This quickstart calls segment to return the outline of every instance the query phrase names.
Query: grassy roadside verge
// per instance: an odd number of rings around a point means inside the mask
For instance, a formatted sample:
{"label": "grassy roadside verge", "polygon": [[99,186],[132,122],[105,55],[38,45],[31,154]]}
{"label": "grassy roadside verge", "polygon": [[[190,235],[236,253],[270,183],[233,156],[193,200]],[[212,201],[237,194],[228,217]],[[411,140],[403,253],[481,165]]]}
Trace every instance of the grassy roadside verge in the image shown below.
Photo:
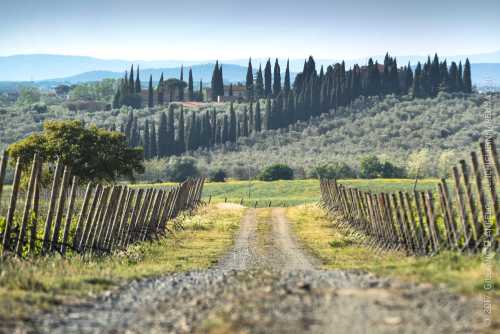
{"label": "grassy roadside verge", "polygon": [[172,230],[174,224],[170,224],[171,232],[167,237],[155,242],[147,242],[129,247],[126,251],[116,253],[111,256],[100,259],[83,260],[78,256],[64,258],[57,256],[25,260],[9,259],[0,262],[0,308],[9,311],[0,313],[0,322],[21,320],[33,312],[47,309],[63,302],[73,302],[94,294],[115,288],[130,280],[161,275],[169,272],[205,269],[215,264],[218,258],[232,245],[234,234],[237,230],[244,210],[240,208],[212,205],[198,210],[195,215],[179,218],[184,229]]}
{"label": "grassy roadside verge", "polygon": [[[469,256],[446,252],[433,257],[414,257],[395,252],[383,252],[377,253],[367,248],[361,246],[359,242],[342,234],[333,228],[330,220],[325,215],[324,211],[315,205],[305,205],[287,209],[287,216],[293,227],[294,231],[302,243],[323,262],[324,269],[363,269],[379,275],[396,277],[403,280],[417,282],[425,282],[435,284],[443,284],[453,291],[466,294],[479,294],[484,293],[483,285],[486,269],[479,255]],[[493,271],[500,264],[500,260],[498,256],[492,261]],[[492,292],[497,302],[500,297],[500,293],[498,289]],[[493,274],[494,285],[498,286],[500,282],[499,278]]]}

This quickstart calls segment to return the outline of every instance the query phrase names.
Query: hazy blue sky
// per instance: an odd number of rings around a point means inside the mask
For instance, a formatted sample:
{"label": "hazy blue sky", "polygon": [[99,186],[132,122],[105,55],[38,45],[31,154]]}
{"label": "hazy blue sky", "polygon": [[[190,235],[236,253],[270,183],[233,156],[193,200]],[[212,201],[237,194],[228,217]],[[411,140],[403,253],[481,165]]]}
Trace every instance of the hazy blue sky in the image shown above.
{"label": "hazy blue sky", "polygon": [[500,49],[500,0],[452,1],[429,0],[409,1],[367,0],[322,0],[280,1],[262,0],[245,1],[227,0],[133,0],[1,0],[0,13],[0,55],[35,53],[45,53],[94,56],[104,58],[145,59],[227,59],[270,56],[303,58],[310,54],[318,58],[354,58],[391,52],[396,55],[439,53],[446,55],[479,53]]}

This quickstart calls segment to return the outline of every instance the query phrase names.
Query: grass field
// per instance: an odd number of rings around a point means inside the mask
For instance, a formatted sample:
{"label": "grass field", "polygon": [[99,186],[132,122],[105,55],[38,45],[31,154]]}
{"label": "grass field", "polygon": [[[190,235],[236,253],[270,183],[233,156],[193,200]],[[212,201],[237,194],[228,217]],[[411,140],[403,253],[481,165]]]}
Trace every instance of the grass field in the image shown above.
{"label": "grass field", "polygon": [[[247,206],[253,206],[256,200],[258,203],[258,207],[268,206],[270,200],[272,206],[291,206],[301,204],[318,202],[320,198],[320,194],[319,181],[314,179],[307,180],[273,181],[274,182],[254,181],[229,181],[222,183],[206,182],[204,189],[203,195],[206,200],[211,194],[213,202],[222,202],[227,198],[227,202],[235,202],[239,203],[243,198],[243,204]],[[370,180],[355,179],[351,180],[341,180],[340,183],[350,186],[365,190],[369,189],[374,192],[389,192],[401,190],[405,191],[409,191],[413,189],[414,180],[408,179],[376,179]],[[438,181],[434,179],[427,179],[425,180],[420,180],[417,186],[417,190],[434,190]]]}
{"label": "grass field", "polygon": [[[408,256],[399,252],[376,252],[360,245],[358,241],[342,234],[332,226],[331,218],[327,217],[322,209],[314,205],[306,205],[287,209],[287,215],[300,241],[316,256],[322,260],[325,269],[363,269],[383,276],[393,276],[404,280],[437,284],[444,284],[454,291],[469,294],[480,294],[485,293],[484,286],[484,281],[487,269],[481,255],[467,255],[448,252],[444,252],[434,257],[420,257]],[[500,258],[498,254],[491,262],[493,269],[499,268]],[[500,303],[500,292],[497,288],[492,293],[497,303]],[[494,286],[499,286],[500,279],[493,274]]]}
{"label": "grass field", "polygon": [[9,311],[0,313],[0,321],[15,321],[32,312],[47,309],[64,301],[69,302],[113,288],[133,279],[155,276],[176,271],[184,271],[208,268],[232,245],[234,234],[237,230],[244,210],[240,208],[219,208],[214,205],[198,209],[197,215],[178,218],[184,229],[174,230],[170,224],[170,233],[159,241],[147,242],[132,246],[125,251],[118,252],[108,257],[101,258],[83,259],[79,256],[63,258],[59,256],[41,257],[24,260],[13,258],[1,260],[0,265],[0,308]]}

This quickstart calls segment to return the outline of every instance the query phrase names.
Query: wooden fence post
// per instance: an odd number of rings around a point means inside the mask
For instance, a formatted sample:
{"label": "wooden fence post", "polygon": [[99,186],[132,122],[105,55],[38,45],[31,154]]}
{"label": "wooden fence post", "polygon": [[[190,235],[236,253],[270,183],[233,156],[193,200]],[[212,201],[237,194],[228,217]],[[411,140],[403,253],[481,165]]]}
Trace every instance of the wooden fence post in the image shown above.
{"label": "wooden fence post", "polygon": [[30,177],[28,186],[26,196],[22,220],[16,246],[16,252],[18,256],[22,256],[23,249],[26,231],[28,223],[30,216],[30,211],[32,198],[33,196],[38,169],[38,161],[39,157],[37,153],[35,153],[33,159]]}
{"label": "wooden fence post", "polygon": [[462,227],[464,234],[467,245],[471,239],[471,235],[470,226],[468,223],[468,218],[464,203],[463,192],[457,167],[453,167],[453,176],[455,184],[455,188],[457,199],[457,203],[462,224]]}
{"label": "wooden fence post", "polygon": [[0,162],[0,210],[1,208],[1,201],[3,189],[3,185],[5,178],[7,166],[8,159],[8,155],[7,151],[2,152],[2,156]]}
{"label": "wooden fence post", "polygon": [[80,252],[84,252],[86,247],[87,241],[91,232],[93,217],[94,217],[103,188],[102,185],[98,184],[95,190],[91,206],[85,221],[85,225],[79,244],[78,249]]}
{"label": "wooden fence post", "polygon": [[36,180],[35,181],[35,186],[32,204],[32,217],[31,224],[30,237],[29,252],[34,253],[36,249],[36,243],[37,233],[39,208],[40,190],[40,185],[41,181],[40,180],[42,176],[42,169],[43,161],[40,159],[38,159]]}
{"label": "wooden fence post", "polygon": [[[493,212],[496,222],[500,222],[500,210],[496,188],[494,173],[491,169],[499,167],[491,165],[496,163],[496,161],[490,161],[488,153],[486,147],[486,143],[480,143],[481,152],[483,164],[484,173],[487,181],[488,187],[490,191],[490,196],[493,206]],[[495,236],[496,240],[500,235],[500,230],[497,225]],[[500,242],[500,239],[495,241]]]}
{"label": "wooden fence post", "polygon": [[86,217],[88,206],[90,200],[92,189],[92,183],[88,183],[86,189],[83,201],[78,220],[77,225],[74,236],[73,237],[73,241],[72,246],[75,251],[79,248],[79,242],[82,232],[85,217]]}
{"label": "wooden fence post", "polygon": [[67,211],[66,214],[65,223],[63,231],[63,236],[60,251],[62,255],[65,255],[67,246],[68,237],[72,221],[73,215],[74,205],[77,188],[77,179],[78,178],[74,177],[72,179],[72,183]]}
{"label": "wooden fence post", "polygon": [[63,174],[62,181],[60,187],[59,196],[57,208],[51,244],[51,250],[54,251],[56,250],[59,243],[59,235],[62,218],[65,205],[66,195],[67,188],[70,177],[70,168],[65,166]]}
{"label": "wooden fence post", "polygon": [[49,206],[46,219],[43,238],[42,251],[44,254],[48,250],[50,241],[50,234],[52,226],[53,217],[57,199],[57,194],[59,189],[60,179],[62,171],[62,164],[59,158],[57,162],[53,180],[52,188],[50,198]]}
{"label": "wooden fence post", "polygon": [[2,244],[4,253],[9,251],[10,243],[10,238],[11,228],[13,224],[15,211],[17,202],[17,198],[19,189],[19,185],[21,176],[21,160],[22,159],[18,158],[16,164],[14,175],[12,190],[10,199],[10,203],[7,215],[5,227]]}

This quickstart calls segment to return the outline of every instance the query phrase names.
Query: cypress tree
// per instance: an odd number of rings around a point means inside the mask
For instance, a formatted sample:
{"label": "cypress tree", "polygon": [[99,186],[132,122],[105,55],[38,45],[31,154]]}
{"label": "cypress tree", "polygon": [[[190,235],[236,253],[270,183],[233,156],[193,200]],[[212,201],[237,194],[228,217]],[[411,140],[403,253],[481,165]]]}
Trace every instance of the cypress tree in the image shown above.
{"label": "cypress tree", "polygon": [[265,67],[264,74],[264,95],[267,99],[267,97],[271,97],[272,93],[272,82],[271,63],[269,58],[268,60]]}
{"label": "cypress tree", "polygon": [[430,92],[431,96],[436,96],[438,91],[439,86],[441,81],[440,72],[439,59],[437,53],[436,53],[432,62],[430,69],[430,78],[431,88],[430,86],[431,91]]}
{"label": "cypress tree", "polygon": [[251,58],[250,57],[247,70],[246,81],[246,90],[248,102],[253,100],[254,92],[254,84],[253,71],[251,62]]}
{"label": "cypress tree", "polygon": [[218,89],[219,95],[223,97],[224,95],[224,87],[223,74],[222,65],[220,65],[219,68],[219,76]]}
{"label": "cypress tree", "polygon": [[184,113],[183,106],[181,106],[179,121],[178,128],[177,141],[178,153],[181,154],[185,152],[186,151],[185,132],[185,128]]}
{"label": "cypress tree", "polygon": [[158,130],[158,156],[161,157],[166,157],[168,154],[168,132],[167,117],[164,111],[160,114],[160,118]]}
{"label": "cypress tree", "polygon": [[191,151],[196,149],[196,130],[197,132],[196,126],[197,128],[196,119],[196,115],[194,111],[192,111],[190,120],[189,125],[189,129],[186,146],[188,151]]}
{"label": "cypress tree", "polygon": [[257,99],[255,111],[254,130],[256,132],[260,132],[262,128],[261,123],[262,125],[261,116],[260,103]]}
{"label": "cypress tree", "polygon": [[[182,85],[179,89],[179,97],[180,101],[183,101],[184,99],[184,88]],[[184,71],[183,69],[183,65],[181,65],[180,80],[182,83],[183,81],[183,75],[184,77],[183,73]]]}
{"label": "cypress tree", "polygon": [[158,94],[157,103],[159,105],[163,105],[164,103],[164,80],[163,73],[161,73],[161,74],[157,89],[157,96]]}
{"label": "cypress tree", "polygon": [[128,85],[130,95],[135,93],[134,82],[134,68],[132,63],[131,68],[131,70],[130,71]]}
{"label": "cypress tree", "polygon": [[132,146],[132,128],[134,120],[135,116],[134,118],[133,110],[131,110],[128,114],[127,122],[125,126],[125,130],[124,132],[128,142],[129,146]]}
{"label": "cypress tree", "polygon": [[259,65],[259,69],[257,73],[255,87],[255,98],[258,99],[263,97],[264,95],[264,84],[263,75],[261,67],[261,65]]}
{"label": "cypress tree", "polygon": [[458,79],[459,77],[458,84],[458,89],[459,91],[463,91],[464,87],[463,78],[463,69],[461,61],[459,61],[458,72]]}
{"label": "cypress tree", "polygon": [[134,118],[131,131],[131,145],[132,147],[136,147],[140,145],[140,139],[141,141],[138,125],[138,121],[137,117],[134,117]]}
{"label": "cypress tree", "polygon": [[289,60],[287,60],[286,71],[285,70],[284,87],[284,91],[287,95],[289,93],[291,89],[290,76],[289,64]]}
{"label": "cypress tree", "polygon": [[411,89],[413,82],[413,73],[410,62],[409,61],[405,72],[405,93],[409,93],[410,88]]}
{"label": "cypress tree", "polygon": [[464,66],[463,75],[463,89],[465,93],[472,93],[472,87],[471,72],[471,68],[470,63],[468,58],[467,58]]}
{"label": "cypress tree", "polygon": [[236,142],[237,137],[237,133],[236,129],[237,125],[236,114],[234,109],[233,102],[232,101],[230,105],[229,120],[229,131],[228,135],[229,137],[229,141],[234,142]]}
{"label": "cypress tree", "polygon": [[144,159],[148,160],[151,158],[150,141],[149,121],[146,119],[144,127],[143,138],[144,158]]}
{"label": "cypress tree", "polygon": [[233,97],[233,85],[231,82],[229,86],[228,95],[229,97]]}
{"label": "cypress tree", "polygon": [[418,97],[422,97],[424,94],[422,84],[422,70],[420,62],[418,62],[418,63],[415,70],[413,82],[412,93],[413,97],[417,98]]}
{"label": "cypress tree", "polygon": [[174,108],[172,104],[171,103],[168,110],[167,127],[167,151],[166,149],[167,155],[173,155],[176,153],[175,144],[175,130],[174,121],[175,123],[174,116]]}
{"label": "cypress tree", "polygon": [[135,88],[135,92],[139,94],[140,94],[142,89],[141,86],[140,75],[139,64],[137,67],[136,75]]}
{"label": "cypress tree", "polygon": [[121,97],[120,88],[118,88],[113,98],[112,105],[114,109],[117,109],[121,107]]}
{"label": "cypress tree", "polygon": [[458,68],[456,63],[454,62],[452,62],[450,66],[449,75],[449,83],[448,87],[450,92],[456,92],[458,91],[459,83]]}
{"label": "cypress tree", "polygon": [[250,135],[255,129],[254,125],[255,117],[254,119],[253,103],[250,103],[249,108],[248,123],[248,134]]}
{"label": "cypress tree", "polygon": [[204,101],[203,92],[203,84],[202,80],[200,80],[199,87],[199,101],[202,102]]}
{"label": "cypress tree", "polygon": [[220,74],[218,60],[217,60],[213,71],[211,85],[211,97],[212,101],[217,101],[217,97],[220,95],[219,92],[219,88]]}
{"label": "cypress tree", "polygon": [[273,129],[273,123],[272,110],[271,99],[269,98],[267,98],[266,103],[266,107],[264,117],[264,121],[265,129],[268,130]]}
{"label": "cypress tree", "polygon": [[279,95],[281,91],[281,77],[280,66],[277,58],[276,57],[274,68],[274,75],[273,90],[273,94],[275,97]]}
{"label": "cypress tree", "polygon": [[[211,128],[211,143],[213,146],[216,142],[217,144],[217,116],[215,108],[214,108],[211,113],[211,120],[210,124]],[[220,143],[220,140],[219,141]]]}
{"label": "cypress tree", "polygon": [[192,68],[189,69],[188,82],[188,95],[187,97],[188,101],[192,101],[194,96],[193,78],[192,72]]}
{"label": "cypress tree", "polygon": [[229,141],[229,127],[228,116],[225,114],[223,117],[223,122],[221,132],[221,143],[223,144]]}
{"label": "cypress tree", "polygon": [[156,129],[155,122],[153,121],[151,122],[150,141],[150,152],[151,158],[156,158],[158,155],[158,146],[156,133]]}
{"label": "cypress tree", "polygon": [[148,106],[149,108],[153,108],[154,104],[154,95],[153,97],[154,92],[153,88],[152,75],[150,75],[149,83],[148,88]]}

